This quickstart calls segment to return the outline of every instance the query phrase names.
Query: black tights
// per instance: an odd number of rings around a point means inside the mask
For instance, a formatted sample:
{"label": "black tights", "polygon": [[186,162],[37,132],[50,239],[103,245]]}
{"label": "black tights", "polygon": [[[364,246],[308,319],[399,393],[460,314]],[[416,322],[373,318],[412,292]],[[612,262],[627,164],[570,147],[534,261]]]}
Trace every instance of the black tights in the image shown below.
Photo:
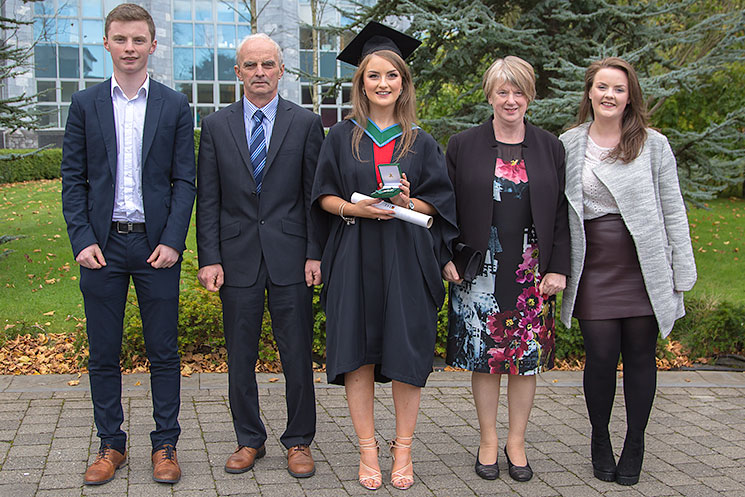
{"label": "black tights", "polygon": [[656,366],[655,357],[658,328],[654,315],[628,318],[601,320],[578,320],[583,335],[586,354],[583,383],[589,417],[594,431],[599,434],[607,433],[615,394],[617,366],[620,352],[623,358],[623,383],[627,420],[627,432],[638,437],[644,433],[650,414],[656,390]]}

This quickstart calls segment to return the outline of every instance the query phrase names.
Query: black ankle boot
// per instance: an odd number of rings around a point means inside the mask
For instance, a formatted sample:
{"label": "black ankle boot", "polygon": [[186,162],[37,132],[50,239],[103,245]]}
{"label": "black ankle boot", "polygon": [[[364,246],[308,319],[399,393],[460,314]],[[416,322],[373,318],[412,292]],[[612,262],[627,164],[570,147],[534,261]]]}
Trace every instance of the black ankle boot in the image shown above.
{"label": "black ankle boot", "polygon": [[609,434],[607,430],[593,430],[591,442],[591,453],[594,475],[597,479],[608,482],[616,481],[616,464],[611,445]]}
{"label": "black ankle boot", "polygon": [[635,485],[639,480],[643,460],[644,450],[644,434],[631,434],[627,433],[622,453],[619,459],[616,471],[616,482],[622,485]]}

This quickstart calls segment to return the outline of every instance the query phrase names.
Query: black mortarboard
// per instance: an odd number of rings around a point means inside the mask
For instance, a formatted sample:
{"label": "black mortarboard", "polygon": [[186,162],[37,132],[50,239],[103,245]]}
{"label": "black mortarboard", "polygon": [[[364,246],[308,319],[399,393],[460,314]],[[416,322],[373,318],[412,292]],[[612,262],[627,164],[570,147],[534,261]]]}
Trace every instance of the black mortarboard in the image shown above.
{"label": "black mortarboard", "polygon": [[352,40],[337,57],[337,59],[355,66],[358,66],[362,59],[369,54],[381,50],[390,50],[396,53],[405,59],[421,44],[421,41],[375,21],[371,21]]}

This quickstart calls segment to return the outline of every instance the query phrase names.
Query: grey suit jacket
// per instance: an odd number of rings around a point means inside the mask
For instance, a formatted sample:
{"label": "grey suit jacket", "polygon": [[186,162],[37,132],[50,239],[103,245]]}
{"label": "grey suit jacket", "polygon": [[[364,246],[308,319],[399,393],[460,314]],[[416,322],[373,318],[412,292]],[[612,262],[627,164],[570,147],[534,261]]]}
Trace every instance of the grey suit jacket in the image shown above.
{"label": "grey suit jacket", "polygon": [[319,116],[280,97],[262,180],[262,191],[257,194],[244,126],[242,100],[205,118],[202,123],[197,175],[197,238],[199,265],[223,264],[226,285],[244,287],[254,284],[263,257],[273,283],[281,286],[303,282],[305,259],[321,259],[321,250],[309,219],[310,198],[318,155],[323,138],[323,127]]}
{"label": "grey suit jacket", "polygon": [[[608,189],[617,203],[624,222],[634,241],[646,289],[662,336],[669,334],[676,320],[684,315],[683,292],[692,289],[697,277],[685,207],[680,191],[675,158],[666,137],[655,130],[647,129],[647,138],[639,157],[627,164],[602,164],[594,169],[596,176]],[[561,319],[566,326],[570,326],[578,286],[584,265],[586,246],[584,230],[582,176],[590,122],[564,132],[560,137],[566,151],[566,194],[569,204],[569,221],[571,241],[571,276],[563,293]]]}

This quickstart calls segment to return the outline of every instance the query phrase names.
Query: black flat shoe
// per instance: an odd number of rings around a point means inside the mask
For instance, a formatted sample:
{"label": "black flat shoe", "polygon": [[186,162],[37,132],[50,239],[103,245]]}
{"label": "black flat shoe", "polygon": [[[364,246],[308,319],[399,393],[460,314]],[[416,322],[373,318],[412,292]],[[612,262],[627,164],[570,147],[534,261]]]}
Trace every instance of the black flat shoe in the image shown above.
{"label": "black flat shoe", "polygon": [[627,433],[623,450],[618,462],[616,473],[616,482],[621,485],[628,486],[638,483],[642,466],[644,451],[644,435],[631,435]]}
{"label": "black flat shoe", "polygon": [[591,454],[594,476],[601,481],[611,482],[616,480],[616,464],[611,445],[609,435],[607,431],[602,434],[598,434],[593,430],[591,441]]}
{"label": "black flat shoe", "polygon": [[498,459],[494,464],[486,465],[480,463],[479,458],[479,452],[477,449],[477,456],[475,464],[475,471],[477,475],[483,479],[488,480],[494,480],[499,477],[500,471],[498,465]]}
{"label": "black flat shoe", "polygon": [[517,466],[512,463],[507,452],[507,449],[505,445],[504,452],[507,459],[508,467],[508,471],[511,478],[519,482],[526,482],[533,478],[533,472],[531,468],[526,456],[526,466]]}

